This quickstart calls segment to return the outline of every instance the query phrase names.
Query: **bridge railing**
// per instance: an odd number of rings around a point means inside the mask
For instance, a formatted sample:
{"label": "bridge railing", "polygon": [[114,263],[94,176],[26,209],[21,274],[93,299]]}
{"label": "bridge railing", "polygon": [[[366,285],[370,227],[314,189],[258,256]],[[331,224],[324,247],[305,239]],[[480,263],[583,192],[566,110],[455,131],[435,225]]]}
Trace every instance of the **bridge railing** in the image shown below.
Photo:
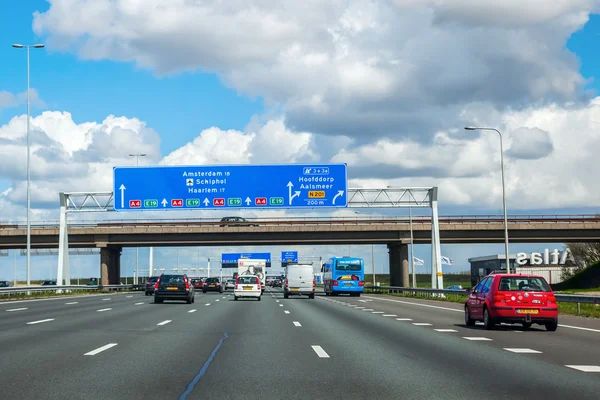
{"label": "bridge railing", "polygon": [[[388,224],[409,223],[409,216],[369,216],[363,215],[359,217],[342,216],[338,217],[267,217],[248,219],[244,222],[223,222],[218,218],[154,219],[131,219],[81,220],[74,220],[69,222],[69,228],[104,228],[127,227],[162,226],[195,226],[199,225],[231,227],[257,224],[266,226],[287,225],[342,225],[365,224]],[[574,223],[600,223],[600,216],[593,214],[559,214],[541,215],[511,215],[507,218],[509,224],[539,224]],[[439,217],[439,224],[480,224],[503,223],[503,215],[452,215]],[[59,221],[51,220],[47,221],[35,221],[31,223],[32,229],[59,228]],[[0,221],[0,229],[26,229],[26,223],[22,221]],[[416,225],[431,223],[431,218],[424,216],[414,216],[411,222]]]}
{"label": "bridge railing", "polygon": [[[469,296],[471,293],[471,289],[460,290],[444,289],[420,288],[401,287],[393,286],[365,286],[365,288],[379,293],[383,292],[401,294],[406,294],[414,296],[418,296],[435,297],[435,295],[455,295],[458,301],[459,296]],[[580,308],[581,304],[600,304],[600,296],[590,295],[578,295],[554,293],[557,302],[570,303],[577,303],[577,316],[581,312]]]}

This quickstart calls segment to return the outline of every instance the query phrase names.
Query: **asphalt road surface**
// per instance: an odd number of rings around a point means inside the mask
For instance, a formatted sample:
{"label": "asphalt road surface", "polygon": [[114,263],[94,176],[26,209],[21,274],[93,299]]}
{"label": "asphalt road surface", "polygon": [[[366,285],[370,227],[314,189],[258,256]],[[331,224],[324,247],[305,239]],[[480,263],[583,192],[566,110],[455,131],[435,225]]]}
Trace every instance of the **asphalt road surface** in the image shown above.
{"label": "asphalt road surface", "polygon": [[518,326],[503,326],[494,331],[486,331],[480,326],[464,327],[461,306],[456,304],[366,294],[359,298],[318,296],[312,300],[302,296],[284,299],[280,289],[268,289],[260,302],[253,299],[234,301],[231,292],[196,294],[195,304],[172,302],[153,304],[153,298],[139,293],[118,294],[0,303],[0,399],[207,399],[462,399],[598,399],[600,385],[600,323],[579,318],[562,319],[557,332],[547,332],[543,327],[524,330]]}

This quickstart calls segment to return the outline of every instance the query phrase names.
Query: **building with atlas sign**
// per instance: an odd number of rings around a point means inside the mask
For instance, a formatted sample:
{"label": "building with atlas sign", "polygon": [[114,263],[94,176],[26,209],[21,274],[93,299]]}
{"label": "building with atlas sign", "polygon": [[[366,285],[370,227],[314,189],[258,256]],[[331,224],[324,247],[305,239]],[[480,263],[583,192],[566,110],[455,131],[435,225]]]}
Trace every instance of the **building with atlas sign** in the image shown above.
{"label": "building with atlas sign", "polygon": [[[563,272],[565,268],[571,268],[576,264],[571,252],[568,248],[562,251],[545,249],[544,252],[523,253],[519,253],[515,255],[509,255],[509,264],[512,273],[532,274],[544,277],[551,284],[562,282]],[[471,266],[471,285],[474,286],[484,277],[493,272],[499,273],[506,272],[506,258],[504,253],[494,255],[470,258],[468,260]]]}

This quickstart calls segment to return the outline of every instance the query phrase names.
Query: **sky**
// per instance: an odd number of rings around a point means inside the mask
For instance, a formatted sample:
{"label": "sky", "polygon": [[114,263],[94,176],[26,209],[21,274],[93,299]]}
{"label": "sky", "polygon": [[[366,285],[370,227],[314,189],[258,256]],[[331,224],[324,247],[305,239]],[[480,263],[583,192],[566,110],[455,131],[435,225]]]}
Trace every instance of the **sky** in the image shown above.
{"label": "sky", "polygon": [[[45,43],[45,49],[30,49],[32,221],[57,221],[59,191],[112,190],[112,167],[136,165],[129,153],[146,153],[139,165],[186,165],[304,163],[348,163],[349,188],[439,186],[440,215],[502,214],[502,199],[499,141],[496,133],[464,131],[466,125],[491,126],[503,131],[508,214],[597,214],[600,198],[596,168],[600,139],[599,56],[595,47],[600,31],[598,0],[543,1],[489,0],[484,4],[471,0],[306,1],[302,2],[186,1],[32,0],[6,5],[0,14],[0,185],[0,221],[25,221],[26,212],[26,50],[11,48],[12,43]],[[373,251],[376,271],[388,271],[387,248],[366,246],[297,246],[293,248],[236,248],[232,251],[298,251],[306,257],[315,255],[325,258],[350,252],[364,258],[369,271]],[[442,254],[454,260],[454,265],[443,265],[446,273],[467,270],[469,257],[503,253],[501,245],[442,245]],[[174,265],[178,250],[180,265],[197,266],[227,249],[155,249],[155,264]],[[250,217],[308,215],[355,216],[354,210],[240,211],[240,215]],[[0,279],[13,279],[16,266],[18,280],[25,278],[25,258],[12,253],[0,259]],[[56,256],[32,257],[32,280],[56,276]],[[88,278],[99,274],[99,256],[71,256],[77,274]],[[542,243],[534,245],[511,244],[511,253],[561,247]],[[122,257],[123,275],[136,265],[136,250],[126,249]],[[424,260],[423,273],[430,267],[430,245],[416,245],[415,256]],[[222,217],[219,211],[198,211],[191,214],[177,213],[177,217]],[[139,249],[138,266],[147,269],[149,249]],[[106,213],[91,216],[96,219],[128,218]],[[405,208],[381,212],[406,216]],[[168,218],[162,214],[144,213],[143,218]]]}

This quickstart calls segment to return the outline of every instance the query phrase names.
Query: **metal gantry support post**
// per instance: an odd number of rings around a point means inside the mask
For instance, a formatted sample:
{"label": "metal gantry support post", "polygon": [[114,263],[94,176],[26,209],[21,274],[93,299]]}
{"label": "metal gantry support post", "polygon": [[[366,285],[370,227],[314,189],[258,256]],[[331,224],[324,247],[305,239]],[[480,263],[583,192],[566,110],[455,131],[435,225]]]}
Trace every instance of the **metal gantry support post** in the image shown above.
{"label": "metal gantry support post", "polygon": [[69,251],[68,244],[67,200],[64,193],[60,193],[60,214],[59,237],[58,262],[57,275],[57,286],[63,286],[63,277],[64,277],[66,285],[70,285]]}
{"label": "metal gantry support post", "polygon": [[154,271],[153,258],[154,248],[151,246],[149,249],[149,277],[153,276]]}
{"label": "metal gantry support post", "polygon": [[438,208],[438,201],[437,199],[438,187],[431,188],[430,200],[432,212],[431,237],[432,235],[432,288],[443,289],[443,281],[441,247],[439,227]]}

